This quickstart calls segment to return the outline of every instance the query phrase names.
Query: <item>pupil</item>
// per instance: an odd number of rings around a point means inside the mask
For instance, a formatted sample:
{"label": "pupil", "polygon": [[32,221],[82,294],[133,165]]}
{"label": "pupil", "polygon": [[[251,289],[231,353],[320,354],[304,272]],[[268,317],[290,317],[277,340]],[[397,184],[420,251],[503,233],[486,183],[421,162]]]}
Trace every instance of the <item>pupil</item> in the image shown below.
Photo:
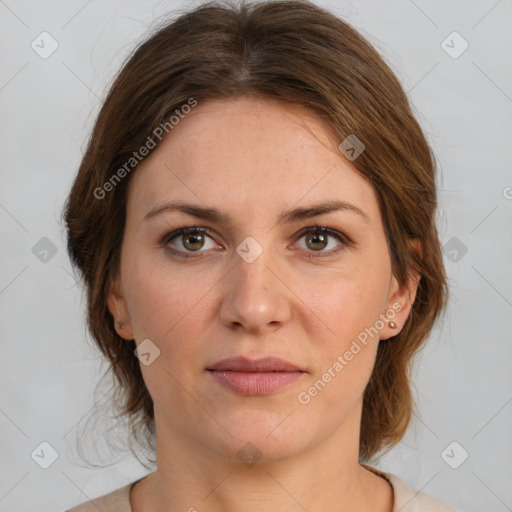
{"label": "pupil", "polygon": [[[202,242],[202,234],[187,234],[185,238],[185,246],[192,250],[197,250],[201,248]],[[192,238],[192,242],[190,243],[186,242]],[[199,245],[198,248],[194,246]]]}
{"label": "pupil", "polygon": [[313,244],[318,244],[316,243],[324,244],[318,249],[321,249],[325,247],[327,242],[326,241],[326,236],[323,234],[313,234],[308,237],[309,241],[313,240],[320,240],[320,242],[314,241],[313,242]]}

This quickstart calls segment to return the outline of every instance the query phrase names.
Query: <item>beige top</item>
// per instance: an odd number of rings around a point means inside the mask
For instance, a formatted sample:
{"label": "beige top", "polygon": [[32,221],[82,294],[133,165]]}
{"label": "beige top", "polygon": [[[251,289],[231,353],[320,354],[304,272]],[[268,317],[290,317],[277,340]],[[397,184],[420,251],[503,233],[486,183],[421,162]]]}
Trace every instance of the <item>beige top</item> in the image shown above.
{"label": "beige top", "polygon": [[[455,510],[448,507],[432,497],[421,492],[417,492],[410,488],[403,480],[392,474],[382,472],[374,468],[365,465],[364,467],[381,476],[387,480],[392,486],[394,495],[394,503],[392,512],[456,512]],[[138,480],[107,494],[68,510],[64,512],[132,512],[129,497],[131,488]]]}

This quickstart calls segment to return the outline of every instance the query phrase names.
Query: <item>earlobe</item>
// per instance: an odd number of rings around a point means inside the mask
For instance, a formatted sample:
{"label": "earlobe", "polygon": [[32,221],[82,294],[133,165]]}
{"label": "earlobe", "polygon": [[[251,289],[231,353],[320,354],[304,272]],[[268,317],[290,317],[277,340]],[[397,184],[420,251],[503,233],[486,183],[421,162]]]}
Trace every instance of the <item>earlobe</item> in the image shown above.
{"label": "earlobe", "polygon": [[[417,294],[418,288],[421,278],[421,274],[413,269],[409,269],[408,278],[406,285],[400,285],[394,275],[391,290],[395,290],[391,293],[386,312],[383,314],[386,320],[384,328],[381,331],[380,339],[385,340],[395,336],[402,330],[411,312]],[[412,240],[413,249],[419,258],[422,259],[422,248],[419,240]]]}
{"label": "earlobe", "polygon": [[111,280],[107,300],[108,308],[114,320],[114,328],[119,336],[127,340],[134,339],[133,331],[132,329],[124,295],[122,288],[118,280]]}

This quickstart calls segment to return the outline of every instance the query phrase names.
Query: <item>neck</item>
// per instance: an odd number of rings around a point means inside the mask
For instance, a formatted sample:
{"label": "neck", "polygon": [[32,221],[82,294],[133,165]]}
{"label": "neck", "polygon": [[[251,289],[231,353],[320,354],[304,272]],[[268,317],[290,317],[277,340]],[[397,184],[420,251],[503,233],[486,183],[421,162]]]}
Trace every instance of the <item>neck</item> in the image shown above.
{"label": "neck", "polygon": [[[359,511],[392,512],[393,494],[390,485],[383,479],[359,465],[359,419],[356,414],[354,421],[348,421],[319,444],[288,457],[282,457],[271,460],[264,458],[252,465],[242,463],[238,460],[224,456],[193,440],[184,432],[166,430],[163,418],[158,418],[156,432],[158,469],[133,488],[130,498],[133,512],[152,510],[171,512],[182,510],[192,512],[233,512],[237,511],[254,512],[277,510],[284,512],[295,512],[303,510],[335,510],[339,512]],[[270,453],[267,445],[261,452]]]}

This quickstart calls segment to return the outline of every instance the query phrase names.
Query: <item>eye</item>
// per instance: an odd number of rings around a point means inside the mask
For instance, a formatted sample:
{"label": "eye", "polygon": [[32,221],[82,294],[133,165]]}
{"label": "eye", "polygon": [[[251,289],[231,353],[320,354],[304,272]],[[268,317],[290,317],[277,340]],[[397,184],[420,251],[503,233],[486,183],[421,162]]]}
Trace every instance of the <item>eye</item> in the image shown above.
{"label": "eye", "polygon": [[[195,257],[193,256],[187,256],[186,253],[191,253],[195,252],[200,253],[206,252],[201,250],[203,248],[207,250],[218,246],[211,237],[207,235],[207,229],[203,227],[185,227],[167,234],[162,240],[162,244],[167,247],[169,251],[175,254],[186,257]],[[205,245],[207,239],[213,240],[209,248],[207,244]]]}
{"label": "eye", "polygon": [[[302,231],[300,237],[305,239],[305,246],[304,250],[308,251],[308,257],[323,257],[335,255],[351,244],[351,240],[345,235],[335,230],[326,227],[316,226],[311,226]],[[330,245],[330,239],[335,238],[339,243],[338,244],[334,243],[334,247],[327,251],[323,250]]]}
{"label": "eye", "polygon": [[[167,234],[162,238],[161,242],[164,247],[173,254],[181,257],[188,258],[200,257],[209,250],[219,247],[208,234],[208,229],[204,227],[195,226],[181,228]],[[318,226],[313,226],[305,228],[299,235],[300,240],[305,239],[306,246],[301,248],[307,252],[307,256],[311,258],[332,256],[342,251],[345,247],[349,246],[353,243],[349,237],[338,231],[330,228]],[[338,243],[331,244],[331,239],[335,239]],[[335,245],[329,250],[324,250],[330,245]],[[207,239],[211,240],[210,247],[206,243]],[[192,253],[198,253],[197,256]]]}

